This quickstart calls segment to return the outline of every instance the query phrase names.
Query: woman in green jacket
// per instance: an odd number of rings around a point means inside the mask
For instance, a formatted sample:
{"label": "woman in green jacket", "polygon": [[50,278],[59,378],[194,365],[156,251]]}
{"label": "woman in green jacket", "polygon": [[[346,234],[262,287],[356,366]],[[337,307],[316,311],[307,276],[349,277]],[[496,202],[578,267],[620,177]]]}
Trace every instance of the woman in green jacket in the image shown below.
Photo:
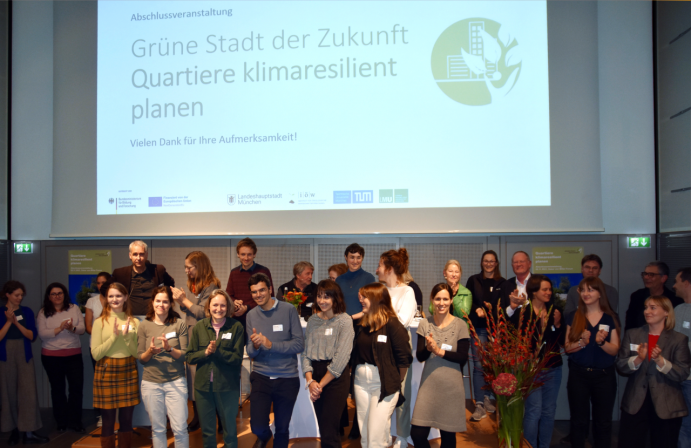
{"label": "woman in green jacket", "polygon": [[[462,312],[469,314],[472,306],[472,295],[470,290],[459,284],[462,274],[462,268],[460,264],[457,260],[449,260],[445,265],[443,272],[446,283],[450,286],[454,293],[452,300],[453,306],[453,315],[464,320],[468,324],[467,320]],[[429,310],[431,316],[433,313],[433,304],[430,302]]]}
{"label": "woman in green jacket", "polygon": [[216,412],[223,422],[223,435],[225,446],[229,448],[237,448],[238,441],[237,437],[236,418],[240,392],[240,374],[245,344],[243,327],[239,322],[232,318],[233,302],[224,290],[216,289],[211,294],[205,305],[205,313],[207,317],[199,321],[194,327],[186,355],[186,360],[189,364],[196,365],[196,373],[194,383],[196,401],[200,419],[204,448],[216,448]]}

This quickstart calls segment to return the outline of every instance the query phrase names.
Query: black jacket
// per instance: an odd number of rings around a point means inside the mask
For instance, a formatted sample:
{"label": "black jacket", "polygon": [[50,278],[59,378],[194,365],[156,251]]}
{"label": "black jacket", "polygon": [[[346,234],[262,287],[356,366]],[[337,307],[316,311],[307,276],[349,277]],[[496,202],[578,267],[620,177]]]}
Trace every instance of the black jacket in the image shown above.
{"label": "black jacket", "polygon": [[[553,352],[560,353],[560,347],[565,345],[566,328],[565,319],[562,315],[560,327],[556,328],[554,325],[554,313],[557,307],[553,307],[548,317],[547,324],[544,330],[543,340],[543,344],[540,350],[541,357],[543,357],[549,352]],[[529,312],[533,313],[533,324],[535,331],[533,341],[533,349],[537,348],[537,344],[539,336],[540,324],[531,306],[525,306],[524,315],[520,328],[518,327],[519,323],[521,309],[516,309],[514,313],[508,320],[521,331],[528,323],[531,316],[525,313]],[[550,368],[558,367],[563,365],[561,353],[549,360],[545,367]]]}
{"label": "black jacket", "polygon": [[[409,368],[413,359],[409,333],[397,318],[390,318],[387,324],[374,333],[373,344],[373,352],[375,363],[378,368],[381,386],[380,402],[385,398],[395,393],[401,389],[401,380],[399,368]],[[355,371],[360,363],[357,351],[354,347],[351,353],[351,365]],[[358,325],[355,330],[355,341],[363,331],[369,329]],[[386,342],[378,342],[379,336],[386,335]]]}
{"label": "black jacket", "polygon": [[[478,307],[488,312],[484,302],[489,302],[494,310],[497,306],[497,302],[501,297],[502,288],[500,287],[506,280],[501,277],[497,280],[483,278],[483,272],[470,277],[466,284],[466,288],[472,293],[472,305],[470,313],[471,322],[475,328],[486,328],[487,322],[485,318],[480,318],[475,311]],[[484,297],[483,281],[489,281],[492,285],[492,290],[489,297]]]}

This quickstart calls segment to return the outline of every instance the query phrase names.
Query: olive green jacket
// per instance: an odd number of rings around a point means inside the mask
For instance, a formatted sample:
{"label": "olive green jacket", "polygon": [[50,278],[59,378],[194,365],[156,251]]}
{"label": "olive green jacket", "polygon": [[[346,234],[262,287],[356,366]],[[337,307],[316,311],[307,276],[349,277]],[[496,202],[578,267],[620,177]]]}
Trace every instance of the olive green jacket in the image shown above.
{"label": "olive green jacket", "polygon": [[[240,383],[240,375],[245,343],[243,326],[236,320],[228,317],[219,332],[218,340],[209,317],[201,320],[194,326],[185,357],[188,364],[197,365],[194,384],[195,390],[209,391],[211,372],[213,372],[213,390],[218,392],[239,391]],[[207,357],[205,353],[207,347],[212,340],[216,340],[216,351]]]}

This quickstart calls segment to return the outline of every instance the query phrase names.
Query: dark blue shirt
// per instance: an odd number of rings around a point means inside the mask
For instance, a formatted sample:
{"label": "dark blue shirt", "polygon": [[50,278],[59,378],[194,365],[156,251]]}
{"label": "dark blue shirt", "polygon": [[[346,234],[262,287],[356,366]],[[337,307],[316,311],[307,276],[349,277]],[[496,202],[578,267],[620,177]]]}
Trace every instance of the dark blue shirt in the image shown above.
{"label": "dark blue shirt", "polygon": [[[609,331],[605,341],[610,343],[612,331],[616,329],[614,319],[609,315],[604,312],[602,317],[594,328],[586,318],[586,328],[591,334],[589,342],[584,348],[569,354],[569,361],[586,368],[604,369],[613,365],[617,356],[608,355],[601,347],[597,345],[595,337],[600,325],[609,325]],[[567,316],[566,323],[568,326],[572,326],[576,310]]]}
{"label": "dark blue shirt", "polygon": [[376,281],[373,275],[361,269],[358,270],[353,272],[349,271],[336,278],[336,282],[340,287],[343,293],[346,307],[346,313],[351,316],[362,311],[362,307],[358,298],[358,292],[360,288]]}

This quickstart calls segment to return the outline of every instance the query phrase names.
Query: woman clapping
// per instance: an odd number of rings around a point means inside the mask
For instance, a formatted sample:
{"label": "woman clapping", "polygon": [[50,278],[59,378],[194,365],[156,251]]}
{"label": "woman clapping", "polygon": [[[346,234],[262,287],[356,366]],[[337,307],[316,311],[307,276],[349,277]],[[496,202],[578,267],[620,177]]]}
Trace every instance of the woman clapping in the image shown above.
{"label": "woman clapping", "polygon": [[172,308],[172,294],[169,287],[160,286],[154,289],[145,320],[141,322],[138,331],[138,357],[144,368],[141,386],[142,397],[152,425],[153,448],[163,448],[167,447],[166,426],[166,416],[168,416],[175,439],[175,448],[186,448],[190,445],[186,426],[188,413],[187,402],[188,393],[185,375],[184,353],[188,344],[188,329],[186,324]]}

